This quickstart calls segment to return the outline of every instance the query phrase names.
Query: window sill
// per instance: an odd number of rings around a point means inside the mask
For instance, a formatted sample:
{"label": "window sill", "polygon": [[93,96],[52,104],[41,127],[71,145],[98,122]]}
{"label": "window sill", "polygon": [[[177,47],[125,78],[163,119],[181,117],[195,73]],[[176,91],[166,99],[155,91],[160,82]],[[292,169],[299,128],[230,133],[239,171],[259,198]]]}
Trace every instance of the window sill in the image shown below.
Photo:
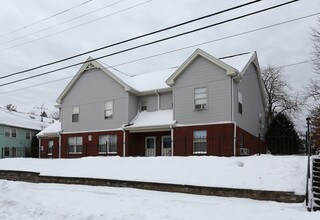
{"label": "window sill", "polygon": [[82,154],[82,152],[68,152],[68,154]]}
{"label": "window sill", "polygon": [[49,153],[46,155],[51,156],[52,156],[52,153]]}
{"label": "window sill", "polygon": [[205,152],[193,152],[194,155],[202,155],[207,154],[206,150]]}

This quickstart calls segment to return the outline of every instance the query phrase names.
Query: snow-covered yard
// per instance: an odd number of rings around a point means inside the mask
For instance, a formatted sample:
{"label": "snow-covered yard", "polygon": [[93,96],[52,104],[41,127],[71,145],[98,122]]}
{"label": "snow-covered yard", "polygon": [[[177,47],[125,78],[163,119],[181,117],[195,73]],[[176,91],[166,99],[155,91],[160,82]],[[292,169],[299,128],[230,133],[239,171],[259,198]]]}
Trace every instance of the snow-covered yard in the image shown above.
{"label": "snow-covered yard", "polygon": [[185,184],[207,186],[238,188],[284,191],[293,191],[299,194],[305,194],[305,188],[306,170],[307,158],[304,156],[277,156],[264,155],[260,156],[240,157],[153,157],[149,158],[145,157],[90,157],[78,159],[32,159],[24,158],[0,159],[0,170],[13,170],[34,171],[39,172],[43,175],[83,177],[104,178],[108,179],[131,180]]}
{"label": "snow-covered yard", "polygon": [[108,219],[119,219],[142,220],[146,219],[191,220],[221,219],[226,220],[242,219],[247,220],[268,220],[272,219],[291,220],[312,220],[319,219],[319,213],[311,213],[307,212],[303,204],[291,204],[261,201],[246,199],[227,198],[173,193],[157,192],[124,188],[97,187],[89,186],[50,184],[37,184],[0,180],[0,219],[28,220],[41,219],[49,220],[64,219]]}

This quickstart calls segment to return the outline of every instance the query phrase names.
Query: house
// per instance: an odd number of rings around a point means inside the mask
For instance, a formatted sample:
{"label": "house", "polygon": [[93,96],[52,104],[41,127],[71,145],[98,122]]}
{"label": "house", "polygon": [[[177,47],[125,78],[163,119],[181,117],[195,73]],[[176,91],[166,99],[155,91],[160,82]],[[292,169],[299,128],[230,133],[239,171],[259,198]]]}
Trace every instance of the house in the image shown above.
{"label": "house", "polygon": [[44,130],[38,137],[41,141],[42,157],[47,157],[49,151],[54,153],[48,156],[67,158],[74,157],[104,155],[135,156],[178,156],[201,155],[235,156],[262,153],[266,151],[263,140],[265,113],[266,104],[258,60],[256,52],[221,58],[216,58],[198,48],[180,67],[167,70],[132,76],[128,76],[116,70],[110,70],[91,58],[83,65],[57,99],[61,124],[48,131]]}
{"label": "house", "polygon": [[4,108],[0,108],[0,158],[11,157],[25,157],[28,153],[30,149],[31,145],[31,141],[34,136],[40,131],[46,127],[51,121],[51,119],[45,118],[41,120],[40,116],[33,115],[15,111],[10,111]]}

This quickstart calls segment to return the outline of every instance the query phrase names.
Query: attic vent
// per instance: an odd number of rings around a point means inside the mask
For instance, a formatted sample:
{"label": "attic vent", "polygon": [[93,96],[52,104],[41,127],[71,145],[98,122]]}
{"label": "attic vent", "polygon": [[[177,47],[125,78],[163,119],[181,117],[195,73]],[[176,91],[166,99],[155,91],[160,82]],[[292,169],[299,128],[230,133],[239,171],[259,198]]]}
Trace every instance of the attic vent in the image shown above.
{"label": "attic vent", "polygon": [[35,119],[35,117],[33,116],[28,116],[32,119]]}
{"label": "attic vent", "polygon": [[88,63],[87,64],[85,68],[86,69],[91,69],[96,67],[90,62]]}

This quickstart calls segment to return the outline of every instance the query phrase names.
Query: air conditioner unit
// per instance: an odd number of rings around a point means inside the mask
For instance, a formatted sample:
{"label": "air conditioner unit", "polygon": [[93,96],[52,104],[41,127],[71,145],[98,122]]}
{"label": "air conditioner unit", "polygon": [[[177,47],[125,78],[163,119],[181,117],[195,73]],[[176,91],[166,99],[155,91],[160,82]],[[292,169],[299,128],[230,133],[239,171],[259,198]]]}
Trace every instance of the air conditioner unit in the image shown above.
{"label": "air conditioner unit", "polygon": [[194,109],[198,111],[206,109],[206,104],[196,104],[194,107]]}
{"label": "air conditioner unit", "polygon": [[249,149],[247,148],[240,148],[240,155],[247,156],[245,155],[249,155]]}

